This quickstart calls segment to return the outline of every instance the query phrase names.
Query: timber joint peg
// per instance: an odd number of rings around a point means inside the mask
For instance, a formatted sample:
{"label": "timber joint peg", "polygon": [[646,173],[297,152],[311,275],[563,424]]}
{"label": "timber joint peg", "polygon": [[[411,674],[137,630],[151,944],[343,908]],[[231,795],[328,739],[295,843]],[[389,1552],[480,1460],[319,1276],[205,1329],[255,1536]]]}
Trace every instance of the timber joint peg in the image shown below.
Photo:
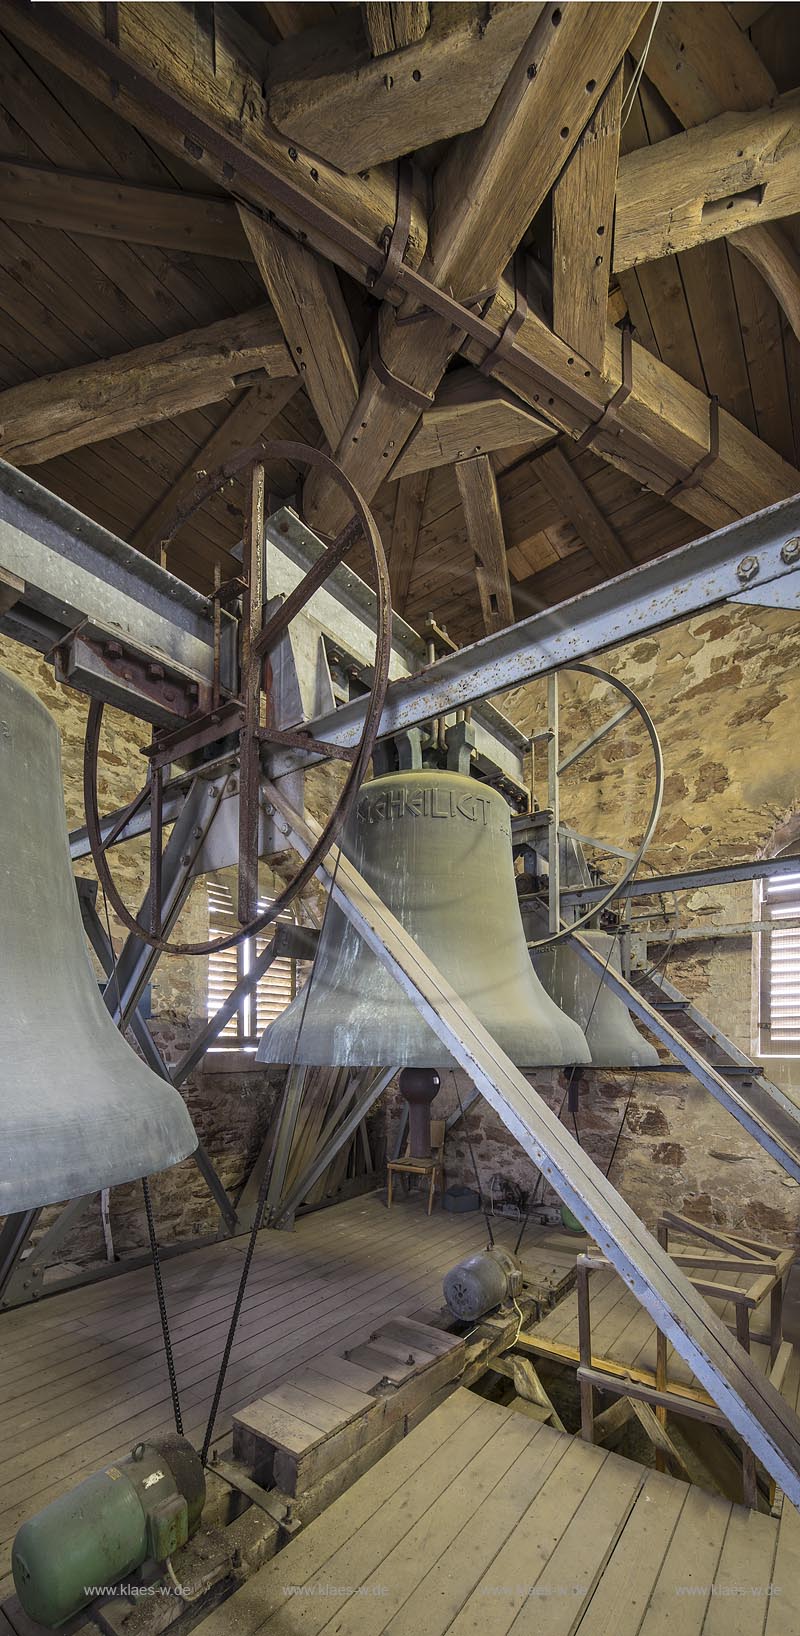
{"label": "timber joint peg", "polygon": [[747,583],[755,577],[759,570],[759,562],[757,557],[750,555],[743,558],[738,565],[736,570],[737,578],[743,583]]}

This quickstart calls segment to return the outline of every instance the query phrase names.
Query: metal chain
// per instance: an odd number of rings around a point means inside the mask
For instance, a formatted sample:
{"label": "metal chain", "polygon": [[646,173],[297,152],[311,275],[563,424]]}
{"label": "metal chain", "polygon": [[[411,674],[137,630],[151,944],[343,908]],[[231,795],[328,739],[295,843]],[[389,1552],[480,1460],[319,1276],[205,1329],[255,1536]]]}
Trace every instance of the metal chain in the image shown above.
{"label": "metal chain", "polygon": [[142,1185],[153,1269],[163,1338],[164,1349],[171,1394],[175,1428],[179,1436],[183,1436],[183,1426],[178,1387],[171,1340],[165,1294],[163,1284],[149,1181],[147,1177],[142,1176]]}
{"label": "metal chain", "polygon": [[[266,1169],[259,1190],[246,1252],[222,1357],[201,1451],[201,1461],[206,1466],[215,1424],[248,1280],[251,1265],[261,1224],[273,1168],[271,1163]],[[298,1028],[293,1047],[292,1060],[287,1071],[287,1079],[296,1065],[300,1040],[316,969],[315,961],[305,986]],[[322,938],[335,887],[341,855],[341,847],[337,852],[320,933]]]}

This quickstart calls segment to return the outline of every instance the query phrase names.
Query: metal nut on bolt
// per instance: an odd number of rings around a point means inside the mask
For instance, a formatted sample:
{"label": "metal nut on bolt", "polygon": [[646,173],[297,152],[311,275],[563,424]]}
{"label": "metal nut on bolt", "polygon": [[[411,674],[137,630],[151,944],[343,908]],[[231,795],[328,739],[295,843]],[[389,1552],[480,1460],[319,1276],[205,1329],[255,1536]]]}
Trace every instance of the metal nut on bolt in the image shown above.
{"label": "metal nut on bolt", "polygon": [[736,571],[737,577],[742,583],[746,583],[753,579],[759,570],[759,560],[754,556],[750,555],[743,558],[738,565]]}
{"label": "metal nut on bolt", "polygon": [[791,564],[800,560],[800,537],[794,536],[785,542],[781,549],[780,555],[782,561],[786,564]]}

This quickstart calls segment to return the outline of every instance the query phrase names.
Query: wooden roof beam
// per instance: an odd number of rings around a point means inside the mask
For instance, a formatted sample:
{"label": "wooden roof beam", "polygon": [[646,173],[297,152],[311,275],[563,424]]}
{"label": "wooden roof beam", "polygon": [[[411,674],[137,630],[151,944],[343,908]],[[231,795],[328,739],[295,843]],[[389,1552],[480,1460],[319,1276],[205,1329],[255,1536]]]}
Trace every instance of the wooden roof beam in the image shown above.
{"label": "wooden roof beam", "polygon": [[314,254],[284,231],[243,208],[239,214],[251,250],[279,320],[295,366],[301,374],[309,396],[329,444],[336,447],[359,395],[359,349],[354,327],[343,296],[335,267]]}
{"label": "wooden roof beam", "polygon": [[14,386],[0,394],[0,456],[21,467],[36,464],[54,456],[217,401],[263,372],[273,378],[293,380],[297,373],[272,310],[266,306],[114,357]]}
{"label": "wooden roof beam", "polygon": [[608,577],[614,577],[634,566],[633,560],[583,482],[575,468],[558,444],[535,457],[534,470],[558,507],[561,514],[568,519],[585,546]]}
{"label": "wooden roof beam", "polygon": [[[396,215],[397,168],[372,166],[367,176],[345,175],[318,155],[286,140],[270,122],[263,90],[269,47],[232,5],[215,8],[213,54],[201,14],[173,2],[147,6],[125,0],[116,7],[119,45],[114,52],[118,78],[108,71],[103,10],[73,2],[32,7],[23,0],[4,0],[3,27],[149,137],[196,164],[218,186],[260,209],[276,211],[276,182],[289,182],[311,203],[325,205],[351,223],[373,248]],[[321,220],[309,221],[286,205],[281,205],[281,220],[314,248],[363,281],[370,263],[332,238]],[[417,267],[424,252],[427,228],[421,196],[413,189],[405,261]],[[177,119],[169,106],[159,107],[158,97],[165,92],[182,106],[183,118]],[[227,154],[234,151],[241,157],[235,168]],[[101,47],[103,60],[95,60],[92,47]]]}
{"label": "wooden roof beam", "polygon": [[241,450],[249,448],[266,433],[271,423],[301,386],[301,376],[296,375],[279,379],[264,378],[245,390],[220,424],[211,433],[203,445],[198,449],[130,536],[129,544],[155,557],[165,528],[202,476],[210,473]]}
{"label": "wooden roof beam", "polygon": [[499,383],[468,366],[445,376],[430,409],[424,411],[415,429],[389,474],[390,480],[400,479],[411,473],[453,463],[471,456],[524,444],[536,447],[553,440],[553,427]]}
{"label": "wooden roof beam", "polygon": [[619,160],[613,266],[616,272],[800,211],[800,90],[779,97],[773,105],[749,114],[728,112],[648,148],[637,150]]}
{"label": "wooden roof beam", "polygon": [[[702,0],[689,7],[666,0],[646,62],[647,75],[684,128],[693,128],[729,111],[757,112],[778,96],[774,82],[749,38],[744,33],[734,9]],[[775,221],[762,220],[728,236],[729,242],[758,268],[800,340],[800,285],[797,255],[792,244]]]}
{"label": "wooden roof beam", "polygon": [[[267,87],[269,117],[286,138],[307,145],[350,174],[431,143],[477,128],[488,116],[518,53],[544,7],[528,0],[491,9],[468,0],[459,6],[437,5],[424,38],[386,47],[380,55],[365,42],[356,7],[321,30],[287,39],[271,54]],[[367,13],[399,9],[386,6],[365,6]]]}
{"label": "wooden roof beam", "polygon": [[467,538],[475,559],[475,573],[485,630],[487,634],[503,629],[515,620],[505,540],[496,482],[489,455],[480,455],[456,464],[455,472],[466,523]]}
{"label": "wooden roof beam", "polygon": [[100,178],[18,160],[0,159],[0,219],[71,232],[232,259],[252,259],[249,244],[240,224],[235,203],[227,197],[212,198],[171,189],[140,185],[109,177]]}
{"label": "wooden roof beam", "polygon": [[[596,453],[657,493],[669,492],[678,475],[690,476],[710,450],[710,407],[708,397],[633,340],[631,347],[631,389],[604,426],[595,433],[592,444]],[[798,471],[723,409],[719,413],[719,448],[715,459],[702,468],[695,483],[670,496],[674,504],[713,529],[798,491]],[[553,383],[549,390],[501,359],[494,364],[491,373],[570,435],[576,435],[574,410],[557,386],[578,386],[595,407],[597,421],[622,383],[622,336],[613,325],[608,325],[603,372],[596,370],[549,329],[531,308],[515,339],[547,371]],[[503,323],[514,309],[514,289],[503,279],[487,316],[495,323]],[[466,341],[461,351],[478,364],[485,350],[476,342]]]}
{"label": "wooden roof beam", "polygon": [[597,367],[602,367],[608,311],[608,296],[624,73],[620,67],[553,189],[553,327],[556,333]]}
{"label": "wooden roof beam", "polygon": [[[573,0],[565,7],[546,5],[482,128],[450,145],[434,180],[434,206],[430,230],[429,266],[432,279],[464,300],[494,286],[598,104],[646,8],[642,3],[604,4]],[[410,300],[397,317],[385,302],[379,316],[377,346],[355,410],[337,452],[345,471],[369,499],[394,463],[417,422],[426,396],[432,400],[461,336],[440,317],[419,317]],[[309,520],[332,533],[346,520],[346,512],[329,485],[313,474],[303,499]]]}
{"label": "wooden roof beam", "polygon": [[401,615],[405,612],[414,568],[428,485],[428,472],[424,470],[414,472],[400,479],[396,485],[394,510],[388,557],[393,605]]}
{"label": "wooden roof beam", "polygon": [[373,0],[361,6],[364,25],[373,56],[380,56],[419,41],[424,37],[430,24],[430,7],[426,0]]}

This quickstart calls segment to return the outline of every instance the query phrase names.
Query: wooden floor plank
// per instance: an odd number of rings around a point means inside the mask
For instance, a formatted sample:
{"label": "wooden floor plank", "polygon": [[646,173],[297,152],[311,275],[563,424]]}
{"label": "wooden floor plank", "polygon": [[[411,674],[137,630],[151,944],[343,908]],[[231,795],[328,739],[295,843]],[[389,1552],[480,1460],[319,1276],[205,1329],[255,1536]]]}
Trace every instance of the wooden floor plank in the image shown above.
{"label": "wooden floor plank", "polygon": [[800,1514],[784,1499],[772,1572],[771,1591],[763,1636],[796,1636],[800,1628]]}
{"label": "wooden floor plank", "polygon": [[653,1588],[660,1573],[676,1525],[689,1491],[688,1487],[663,1474],[651,1471],[646,1478],[624,1532],[614,1551],[599,1583],[581,1614],[575,1636],[637,1636]]}
{"label": "wooden floor plank", "polygon": [[701,1636],[732,1507],[726,1502],[696,1487],[690,1487],[641,1625],[639,1636]]}
{"label": "wooden floor plank", "polygon": [[736,1505],[731,1514],[718,1567],[714,1579],[713,1593],[702,1629],[702,1636],[751,1636],[762,1631],[770,1604],[773,1568],[777,1539],[774,1519]]}

